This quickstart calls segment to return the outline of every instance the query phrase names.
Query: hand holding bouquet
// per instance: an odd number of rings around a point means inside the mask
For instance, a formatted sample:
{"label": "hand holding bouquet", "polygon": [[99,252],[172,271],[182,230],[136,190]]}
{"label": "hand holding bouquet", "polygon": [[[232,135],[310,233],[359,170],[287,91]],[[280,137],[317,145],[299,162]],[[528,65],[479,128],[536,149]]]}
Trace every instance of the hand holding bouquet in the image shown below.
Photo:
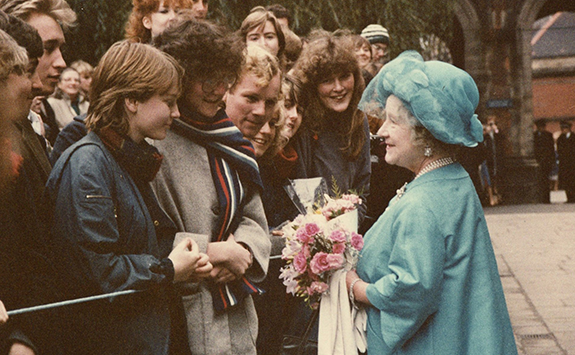
{"label": "hand holding bouquet", "polygon": [[303,298],[310,307],[316,308],[323,293],[328,292],[330,276],[337,270],[344,269],[349,270],[356,264],[359,253],[363,246],[363,237],[357,233],[357,205],[362,202],[357,195],[344,195],[337,200],[326,196],[327,203],[321,208],[298,217],[282,229],[285,239],[285,246],[282,253],[282,259],[287,260],[280,276],[283,280],[287,292]]}

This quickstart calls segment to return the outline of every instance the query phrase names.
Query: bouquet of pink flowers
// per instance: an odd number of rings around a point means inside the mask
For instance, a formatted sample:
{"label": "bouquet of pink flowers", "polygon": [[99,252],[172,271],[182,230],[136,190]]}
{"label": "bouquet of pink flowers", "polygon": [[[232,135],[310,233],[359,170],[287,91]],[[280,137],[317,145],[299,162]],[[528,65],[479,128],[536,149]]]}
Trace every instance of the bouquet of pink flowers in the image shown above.
{"label": "bouquet of pink flowers", "polygon": [[286,266],[282,268],[280,277],[286,287],[286,291],[304,299],[310,307],[316,308],[323,293],[327,292],[329,288],[329,278],[334,272],[343,268],[349,270],[356,264],[359,253],[363,246],[363,237],[357,233],[357,205],[362,201],[356,195],[344,195],[346,196],[335,200],[330,198],[324,207],[304,215],[300,215],[282,229],[285,240],[285,246],[282,252],[282,259],[286,260]]}

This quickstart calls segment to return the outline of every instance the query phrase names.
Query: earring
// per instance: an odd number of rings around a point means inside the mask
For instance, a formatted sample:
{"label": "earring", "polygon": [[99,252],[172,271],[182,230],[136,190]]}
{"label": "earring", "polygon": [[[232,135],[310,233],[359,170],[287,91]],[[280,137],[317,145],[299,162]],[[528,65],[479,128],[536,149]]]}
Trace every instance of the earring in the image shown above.
{"label": "earring", "polygon": [[432,154],[432,149],[428,144],[424,149],[424,156],[426,157],[430,157]]}

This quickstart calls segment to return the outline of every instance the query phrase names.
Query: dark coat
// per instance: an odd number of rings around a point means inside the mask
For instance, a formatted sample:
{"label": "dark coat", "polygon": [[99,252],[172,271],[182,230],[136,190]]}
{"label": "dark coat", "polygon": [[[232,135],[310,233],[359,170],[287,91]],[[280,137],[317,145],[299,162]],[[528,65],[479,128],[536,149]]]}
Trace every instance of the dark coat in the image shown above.
{"label": "dark coat", "polygon": [[557,140],[557,150],[559,162],[559,174],[558,174],[560,186],[565,189],[571,191],[575,190],[575,136],[572,132],[568,138],[566,134],[562,134]]}
{"label": "dark coat", "polygon": [[58,160],[47,183],[47,195],[54,207],[52,242],[60,274],[66,275],[68,281],[67,298],[83,297],[129,289],[140,289],[149,290],[140,294],[93,302],[70,308],[67,317],[70,326],[67,330],[68,342],[76,353],[121,354],[167,354],[170,340],[170,321],[168,291],[171,282],[163,271],[161,259],[167,256],[170,248],[160,247],[172,244],[174,235],[157,235],[157,231],[164,222],[152,218],[144,197],[152,188],[142,192],[125,169],[121,167],[96,134],[91,133],[68,149]]}
{"label": "dark coat", "polygon": [[[56,301],[60,298],[54,280],[54,273],[48,255],[47,228],[44,216],[47,210],[43,197],[45,183],[50,173],[51,167],[39,136],[34,131],[28,119],[24,117],[14,123],[14,131],[11,140],[16,152],[24,158],[16,179],[0,191],[0,298],[8,310],[12,310]],[[54,354],[59,353],[53,330],[59,328],[49,312],[12,316],[9,325],[10,337],[35,348],[38,354]],[[0,341],[5,340],[5,334]]]}
{"label": "dark coat", "polygon": [[53,144],[53,148],[50,154],[50,162],[54,165],[63,152],[69,147],[81,139],[87,134],[87,130],[84,121],[86,117],[86,113],[78,116],[74,117],[74,120],[64,127],[57,136]]}
{"label": "dark coat", "polygon": [[553,135],[549,132],[544,130],[542,131],[534,131],[534,152],[535,158],[539,165],[542,173],[549,175],[553,167],[555,160],[555,151]]}

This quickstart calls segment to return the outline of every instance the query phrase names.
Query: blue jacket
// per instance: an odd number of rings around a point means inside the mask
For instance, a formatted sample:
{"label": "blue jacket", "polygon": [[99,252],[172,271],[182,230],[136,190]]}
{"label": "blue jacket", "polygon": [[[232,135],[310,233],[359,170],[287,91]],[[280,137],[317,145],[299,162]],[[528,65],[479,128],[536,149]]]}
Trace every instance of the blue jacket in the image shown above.
{"label": "blue jacket", "polygon": [[161,251],[159,244],[166,245],[156,236],[156,228],[143,198],[133,179],[117,162],[96,134],[90,133],[63,153],[52,170],[46,189],[49,199],[54,207],[52,234],[54,252],[60,273],[69,279],[66,295],[71,298],[81,297],[129,289],[146,289],[151,291],[104,301],[98,301],[71,308],[67,319],[70,325],[70,344],[75,344],[81,353],[129,354],[168,354],[170,323],[167,294],[170,282],[163,272],[161,259],[168,255],[169,250]]}
{"label": "blue jacket", "polygon": [[492,246],[482,208],[470,178],[464,169],[457,163],[427,173],[408,184],[403,196],[392,200],[388,208],[365,236],[365,243],[357,267],[358,275],[369,284],[365,292],[372,306],[367,308],[368,320],[367,329],[368,353],[373,354],[510,355],[517,354],[516,347]]}

